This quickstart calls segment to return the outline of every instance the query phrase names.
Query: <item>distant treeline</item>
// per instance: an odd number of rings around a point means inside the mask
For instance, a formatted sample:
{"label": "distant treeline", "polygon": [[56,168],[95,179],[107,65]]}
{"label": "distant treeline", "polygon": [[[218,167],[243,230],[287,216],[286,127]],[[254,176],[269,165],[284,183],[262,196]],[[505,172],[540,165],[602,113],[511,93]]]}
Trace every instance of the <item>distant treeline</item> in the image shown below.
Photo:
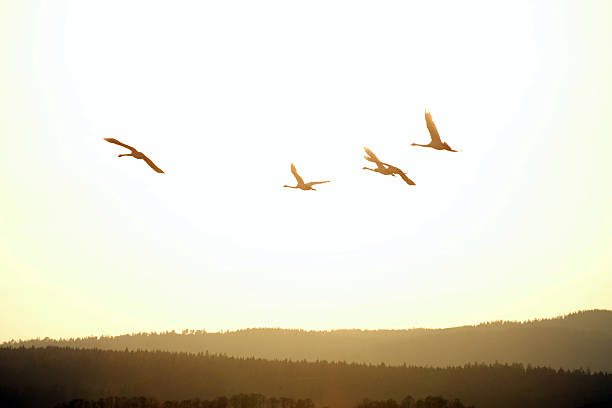
{"label": "distant treeline", "polygon": [[141,351],[105,351],[49,347],[45,348],[0,348],[0,406],[9,406],[6,401],[20,401],[20,407],[49,407],[55,404],[79,398],[91,400],[109,396],[125,397],[143,395],[162,401],[196,398],[209,399],[222,395],[233,395],[239,393],[253,393],[284,396],[291,399],[310,399],[319,407],[353,408],[366,397],[375,400],[401,399],[409,394],[421,399],[433,395],[441,395],[451,400],[456,398],[467,404],[483,408],[575,407],[612,399],[612,374],[596,373],[580,370],[570,371],[528,366],[499,364],[486,365],[476,364],[445,368],[374,365],[320,361],[316,362],[274,361],[250,358],[236,358],[203,353],[197,354]]}
{"label": "distant treeline", "polygon": [[373,401],[366,399],[361,402],[356,408],[475,408],[472,406],[467,406],[457,399],[450,401],[440,396],[428,396],[423,399],[416,400],[411,396],[407,396],[399,403],[392,399]]}
{"label": "distant treeline", "polygon": [[313,401],[309,399],[274,398],[276,397],[268,398],[260,394],[238,394],[229,398],[225,397],[218,397],[210,400],[195,398],[197,399],[170,401],[160,402],[158,399],[145,397],[107,397],[96,400],[91,400],[77,399],[55,405],[53,408],[315,408]]}
{"label": "distant treeline", "polygon": [[203,330],[186,330],[182,332],[142,333],[112,337],[107,336],[57,340],[50,338],[4,343],[5,347],[33,346],[40,347],[52,346],[117,350],[134,349],[197,353],[205,352],[225,354],[237,357],[254,357],[272,359],[347,361],[377,364],[382,362],[394,365],[404,364],[441,367],[460,365],[469,362],[493,363],[497,362],[518,363],[568,369],[589,368],[596,371],[612,371],[612,311],[594,310],[575,313],[553,319],[536,320],[522,323],[512,322],[494,322],[471,326],[443,329],[379,330],[372,331],[352,330],[316,331],[273,329],[251,329],[220,333],[208,333]]}
{"label": "distant treeline", "polygon": [[[260,394],[240,394],[230,397],[219,397],[212,400],[203,400],[199,399],[161,402],[154,398],[138,397],[111,397],[103,398],[93,401],[78,399],[56,405],[54,408],[315,408],[314,403],[310,399],[268,398]],[[381,401],[365,400],[355,408],[474,408],[465,406],[458,400],[449,401],[439,396],[429,396],[424,399],[416,400],[410,396],[406,396],[400,403],[392,399]]]}

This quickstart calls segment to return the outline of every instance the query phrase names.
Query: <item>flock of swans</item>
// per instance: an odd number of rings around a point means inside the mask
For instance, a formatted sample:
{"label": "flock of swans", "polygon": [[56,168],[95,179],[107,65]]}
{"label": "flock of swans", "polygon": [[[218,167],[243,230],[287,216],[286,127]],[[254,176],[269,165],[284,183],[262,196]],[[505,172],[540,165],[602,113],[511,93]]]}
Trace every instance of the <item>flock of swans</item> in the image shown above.
{"label": "flock of swans", "polygon": [[[390,175],[394,177],[398,175],[409,185],[415,185],[415,183],[400,169],[392,165],[382,162],[369,148],[363,147],[367,155],[363,157],[368,161],[376,164],[376,168],[363,167],[363,169],[375,172],[384,175]],[[457,152],[457,150],[453,150],[446,142],[442,142],[430,112],[426,110],[425,117],[427,128],[430,134],[431,140],[429,144],[424,145],[422,144],[412,143],[413,146],[429,147],[438,150],[445,150],[453,152]],[[106,141],[121,146],[130,150],[130,153],[117,155],[119,157],[130,156],[135,158],[144,160],[152,169],[158,173],[164,173],[158,166],[143,153],[136,150],[136,149],[113,138],[105,138]],[[297,186],[284,185],[283,187],[305,190],[311,190],[316,191],[312,186],[330,182],[329,180],[325,181],[317,181],[305,183],[301,176],[298,173],[295,165],[291,162],[291,171],[297,181]]]}

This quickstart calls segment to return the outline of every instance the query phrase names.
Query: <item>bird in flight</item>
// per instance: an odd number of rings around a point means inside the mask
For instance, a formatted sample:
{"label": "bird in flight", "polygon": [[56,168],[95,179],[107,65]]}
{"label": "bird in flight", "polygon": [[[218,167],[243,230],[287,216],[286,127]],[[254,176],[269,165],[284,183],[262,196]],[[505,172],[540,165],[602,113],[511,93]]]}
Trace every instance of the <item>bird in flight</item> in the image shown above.
{"label": "bird in flight", "polygon": [[412,143],[413,146],[429,147],[438,150],[447,150],[453,152],[457,152],[457,150],[453,150],[446,142],[442,142],[440,136],[438,132],[435,124],[433,121],[431,113],[427,110],[425,110],[425,116],[427,128],[430,134],[431,142],[427,145]]}
{"label": "bird in flight", "polygon": [[134,148],[119,141],[113,138],[103,138],[108,142],[116,144],[128,149],[132,152],[128,154],[121,154],[117,157],[127,156],[131,156],[137,159],[141,159],[145,161],[152,169],[158,173],[165,173],[161,169],[154,164],[146,155],[138,151]]}
{"label": "bird in flight", "polygon": [[371,150],[364,146],[364,149],[368,156],[364,156],[365,159],[376,164],[378,168],[372,169],[367,167],[363,167],[363,169],[368,170],[379,173],[385,175],[390,175],[394,177],[397,173],[407,184],[412,185],[416,185],[412,180],[408,178],[404,172],[400,169],[396,167],[380,161],[377,157]]}
{"label": "bird in flight", "polygon": [[302,178],[298,173],[293,163],[291,165],[291,171],[296,179],[297,181],[297,186],[292,186],[286,185],[282,186],[285,187],[306,190],[312,190],[316,191],[312,186],[317,184],[321,184],[331,182],[329,181],[323,181],[304,183],[303,179]]}

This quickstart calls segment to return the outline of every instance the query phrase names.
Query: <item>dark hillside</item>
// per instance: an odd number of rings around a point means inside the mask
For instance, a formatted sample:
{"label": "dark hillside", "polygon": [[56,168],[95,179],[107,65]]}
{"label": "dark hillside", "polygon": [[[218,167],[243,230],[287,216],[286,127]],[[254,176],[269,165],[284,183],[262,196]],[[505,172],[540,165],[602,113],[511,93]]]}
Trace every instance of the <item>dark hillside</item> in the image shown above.
{"label": "dark hillside", "polygon": [[567,371],[519,365],[467,365],[459,367],[435,368],[319,362],[297,362],[234,358],[202,354],[135,351],[111,351],[50,348],[0,348],[0,393],[10,396],[29,396],[37,399],[31,406],[42,407],[78,398],[93,400],[107,396],[127,396],[141,395],[161,400],[206,399],[242,393],[253,393],[297,399],[311,398],[318,407],[351,408],[364,399],[376,400],[401,399],[408,395],[419,398],[438,394],[449,400],[457,398],[465,404],[483,408],[514,408],[575,407],[612,399],[612,375],[579,371]]}

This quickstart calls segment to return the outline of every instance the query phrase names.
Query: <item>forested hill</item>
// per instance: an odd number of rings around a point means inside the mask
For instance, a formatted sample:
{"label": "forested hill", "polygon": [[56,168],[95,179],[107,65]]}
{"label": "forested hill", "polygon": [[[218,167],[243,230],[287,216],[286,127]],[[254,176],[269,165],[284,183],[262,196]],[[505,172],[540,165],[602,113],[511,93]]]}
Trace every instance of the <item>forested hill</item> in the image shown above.
{"label": "forested hill", "polygon": [[47,348],[0,348],[0,406],[8,406],[2,402],[17,401],[13,406],[43,408],[74,399],[93,400],[110,396],[120,397],[141,395],[160,400],[212,399],[218,396],[251,393],[296,399],[311,399],[317,407],[353,408],[366,398],[373,400],[403,400],[408,394],[419,399],[431,395],[439,395],[449,400],[459,399],[462,403],[480,408],[550,408],[578,407],[612,400],[612,374],[590,373],[581,370],[567,371],[517,365],[471,365],[447,368],[403,367],[341,363],[274,361],[258,359],[246,359],[200,354],[136,351],[117,351],[83,350],[51,347]]}
{"label": "forested hill", "polygon": [[356,362],[397,365],[402,364],[443,367],[473,362],[492,363],[519,363],[568,369],[587,368],[596,371],[612,371],[612,311],[602,310],[594,310],[574,313],[562,317],[524,322],[493,322],[470,326],[442,329],[379,330],[372,331],[352,330],[316,331],[273,329],[250,329],[220,333],[208,333],[202,330],[194,331],[131,334],[114,337],[94,337],[58,340],[48,339],[5,343],[4,346],[61,346],[110,350],[153,350],[220,353],[238,357],[255,357],[268,359],[319,360]]}

